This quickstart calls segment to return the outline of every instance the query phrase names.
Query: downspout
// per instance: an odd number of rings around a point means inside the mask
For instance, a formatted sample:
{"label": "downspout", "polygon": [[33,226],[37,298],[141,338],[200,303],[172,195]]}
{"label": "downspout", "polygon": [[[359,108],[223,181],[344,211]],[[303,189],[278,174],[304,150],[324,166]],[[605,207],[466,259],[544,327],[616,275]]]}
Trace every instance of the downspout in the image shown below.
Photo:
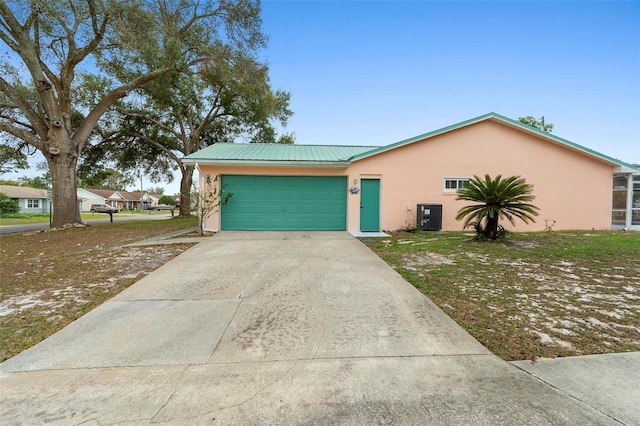
{"label": "downspout", "polygon": [[198,171],[198,182],[197,195],[198,199],[197,201],[198,209],[197,214],[198,218],[198,222],[200,226],[200,232],[203,233],[204,231],[204,222],[201,218],[203,213],[202,208],[202,196],[201,192],[204,185],[200,171],[198,163],[196,161],[194,169]]}
{"label": "downspout", "polygon": [[632,221],[633,209],[632,211],[633,203],[633,189],[634,191],[633,182],[633,174],[629,172],[627,179],[628,179],[627,184],[627,193],[625,221],[625,230],[631,229]]}

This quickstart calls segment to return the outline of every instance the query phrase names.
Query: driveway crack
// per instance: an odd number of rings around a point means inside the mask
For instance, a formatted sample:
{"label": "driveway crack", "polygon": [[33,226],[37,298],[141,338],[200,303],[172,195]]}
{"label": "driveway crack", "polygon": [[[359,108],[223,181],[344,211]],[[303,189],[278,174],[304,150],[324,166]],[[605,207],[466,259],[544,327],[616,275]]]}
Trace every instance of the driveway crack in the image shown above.
{"label": "driveway crack", "polygon": [[169,395],[166,400],[159,408],[150,418],[150,420],[152,423],[158,415],[168,404],[174,397],[177,391],[179,386],[182,382],[184,376],[190,365],[186,365],[181,372],[174,385],[172,391]]}
{"label": "driveway crack", "polygon": [[[326,328],[327,316],[325,307],[325,303],[320,303],[321,310],[322,314],[322,331],[319,338],[318,337],[316,348],[314,353],[311,358],[314,359],[316,358],[318,354],[326,332]],[[304,280],[304,275],[301,268],[299,271],[299,278],[301,283],[305,283],[303,284],[311,296],[316,296],[309,285],[308,280]],[[314,305],[316,306],[319,304],[315,303]]]}

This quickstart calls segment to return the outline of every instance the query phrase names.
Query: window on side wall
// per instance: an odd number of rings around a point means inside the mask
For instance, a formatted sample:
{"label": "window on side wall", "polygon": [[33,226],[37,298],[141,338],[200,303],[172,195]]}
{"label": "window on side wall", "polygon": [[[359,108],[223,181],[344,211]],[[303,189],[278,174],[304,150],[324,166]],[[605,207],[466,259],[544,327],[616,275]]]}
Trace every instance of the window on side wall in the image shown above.
{"label": "window on side wall", "polygon": [[28,199],[27,202],[27,208],[40,208],[40,200],[38,199]]}
{"label": "window on side wall", "polygon": [[471,179],[466,177],[458,177],[456,178],[452,177],[444,177],[443,180],[443,192],[448,192],[453,193],[457,192],[457,190],[466,186]]}

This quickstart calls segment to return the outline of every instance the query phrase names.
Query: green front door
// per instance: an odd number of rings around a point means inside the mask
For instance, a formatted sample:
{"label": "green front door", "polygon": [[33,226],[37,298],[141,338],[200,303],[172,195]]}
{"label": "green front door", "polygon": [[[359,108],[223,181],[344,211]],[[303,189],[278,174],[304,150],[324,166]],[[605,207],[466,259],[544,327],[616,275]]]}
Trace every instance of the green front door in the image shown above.
{"label": "green front door", "polygon": [[343,176],[337,177],[315,176],[262,176],[222,175],[221,184],[225,191],[233,194],[226,205],[221,207],[221,225],[223,230],[346,230],[347,178]]}
{"label": "green front door", "polygon": [[360,213],[360,231],[380,231],[380,179],[361,179]]}

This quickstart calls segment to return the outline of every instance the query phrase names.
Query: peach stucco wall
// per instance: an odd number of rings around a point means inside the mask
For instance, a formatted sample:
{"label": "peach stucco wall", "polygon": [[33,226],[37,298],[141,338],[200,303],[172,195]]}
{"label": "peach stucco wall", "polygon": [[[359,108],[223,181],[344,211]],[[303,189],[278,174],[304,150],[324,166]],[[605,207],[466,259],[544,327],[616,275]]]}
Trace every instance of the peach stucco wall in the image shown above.
{"label": "peach stucco wall", "polygon": [[[543,230],[546,219],[555,220],[554,229],[609,229],[611,221],[612,185],[613,166],[568,148],[554,144],[545,139],[491,120],[488,120],[394,149],[381,154],[355,161],[346,169],[223,167],[200,166],[201,174],[317,175],[331,176],[347,175],[349,187],[363,178],[381,178],[381,230],[392,230],[415,226],[417,203],[435,203],[443,205],[443,230],[461,230],[461,223],[455,220],[456,211],[466,203],[455,200],[456,194],[443,191],[443,178],[469,177],[488,173],[493,177],[498,174],[505,176],[520,175],[534,186],[535,204],[541,209],[535,224],[527,225],[518,220],[513,228],[508,222],[502,223],[505,228],[520,231]],[[347,230],[359,231],[360,195],[348,194]],[[207,229],[218,230],[220,216],[214,215],[206,224]]]}

